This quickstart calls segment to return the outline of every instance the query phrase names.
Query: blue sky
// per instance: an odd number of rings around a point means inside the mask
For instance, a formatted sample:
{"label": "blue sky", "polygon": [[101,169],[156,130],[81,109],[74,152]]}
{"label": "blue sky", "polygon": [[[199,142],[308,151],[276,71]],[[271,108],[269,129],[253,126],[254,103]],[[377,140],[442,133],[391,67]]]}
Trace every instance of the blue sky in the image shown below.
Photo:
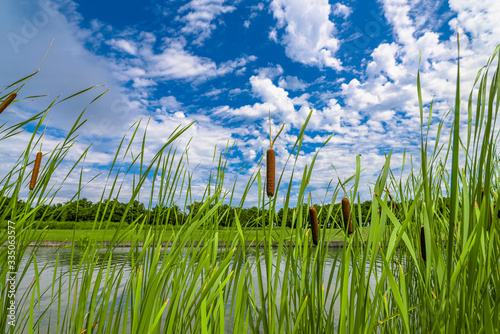
{"label": "blue sky", "polygon": [[[374,182],[385,161],[384,153],[395,150],[391,166],[396,170],[400,168],[405,147],[411,155],[417,156],[420,135],[416,80],[420,51],[424,101],[436,100],[431,134],[435,133],[438,119],[453,106],[456,78],[457,28],[461,35],[463,100],[467,99],[475,74],[500,41],[500,2],[491,0],[474,3],[464,0],[436,1],[387,0],[375,1],[280,0],[256,1],[193,0],[189,1],[33,1],[5,0],[0,5],[0,35],[3,47],[0,55],[1,85],[7,85],[32,72],[39,64],[52,40],[53,45],[39,73],[21,92],[21,96],[48,94],[46,98],[17,104],[2,116],[14,122],[44,108],[59,94],[65,96],[95,84],[105,85],[101,91],[83,95],[52,110],[46,138],[48,148],[55,146],[77,115],[96,94],[108,88],[109,92],[88,110],[89,122],[81,134],[73,159],[91,142],[95,142],[85,166],[86,179],[108,168],[118,141],[132,123],[141,118],[152,118],[148,131],[147,154],[151,157],[177,125],[198,121],[179,144],[184,146],[190,138],[190,171],[199,164],[194,177],[195,189],[201,196],[215,145],[222,149],[228,141],[237,141],[230,154],[229,184],[235,180],[237,171],[245,164],[237,190],[239,194],[269,145],[268,111],[271,111],[274,132],[285,121],[285,130],[276,143],[277,169],[281,168],[309,111],[314,109],[297,169],[301,172],[324,141],[334,132],[333,139],[319,154],[311,185],[321,199],[330,179],[345,178],[354,173],[356,155],[360,154],[364,170],[360,191],[363,199],[369,199],[369,185]],[[13,143],[0,148],[0,173],[7,171],[29,136],[29,131]],[[103,186],[98,179],[86,188],[86,197],[96,200]],[[77,181],[77,174],[61,193],[59,200],[66,200]]]}

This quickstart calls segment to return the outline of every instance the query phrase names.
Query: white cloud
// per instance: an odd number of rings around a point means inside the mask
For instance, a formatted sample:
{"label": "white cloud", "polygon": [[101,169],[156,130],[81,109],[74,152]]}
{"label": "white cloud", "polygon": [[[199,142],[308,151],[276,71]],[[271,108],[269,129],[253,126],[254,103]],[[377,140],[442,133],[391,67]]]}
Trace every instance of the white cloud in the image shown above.
{"label": "white cloud", "polygon": [[153,49],[153,44],[156,39],[154,35],[150,34],[144,35],[141,33],[136,53],[137,57],[129,59],[121,59],[118,64],[116,70],[117,76],[126,81],[133,80],[137,87],[155,85],[154,81],[181,80],[196,82],[202,82],[212,78],[224,75],[245,67],[248,63],[258,59],[253,55],[242,57],[217,64],[209,58],[195,55],[185,49],[185,41],[182,39],[165,39],[163,48],[158,52]]}
{"label": "white cloud", "polygon": [[299,105],[304,102],[301,98],[291,99],[288,92],[284,89],[275,85],[271,80],[284,72],[280,65],[276,67],[262,68],[258,70],[258,75],[251,76],[249,80],[251,87],[253,96],[263,102],[258,102],[252,105],[247,105],[237,108],[233,108],[229,106],[223,106],[216,108],[215,114],[224,117],[231,118],[236,116],[254,120],[259,118],[266,119],[266,115],[271,112],[274,119],[285,121],[289,124],[297,126],[304,119],[300,119],[301,112],[296,112],[295,105]]}
{"label": "white cloud", "polygon": [[277,65],[272,67],[268,67],[260,68],[256,71],[260,77],[264,77],[266,78],[273,79],[283,74],[283,69],[279,64]]}
{"label": "white cloud", "polygon": [[157,85],[158,84],[154,81],[150,79],[140,78],[135,78],[134,77],[132,86],[135,88],[146,87],[148,87]]}
{"label": "white cloud", "polygon": [[204,79],[218,75],[217,65],[211,59],[194,55],[186,51],[180,43],[171,43],[160,53],[155,53],[151,47],[146,47],[140,50],[141,54],[146,63],[152,67],[147,66],[149,75],[165,80],[178,79],[194,80],[203,78]]}
{"label": "white cloud", "polygon": [[352,8],[350,8],[350,7],[340,3],[336,3],[334,6],[333,11],[334,14],[340,16],[341,16],[345,19],[347,19],[352,13]]}
{"label": "white cloud", "polygon": [[223,89],[221,89],[215,88],[211,90],[204,94],[205,96],[217,99],[219,94],[220,95],[223,91]]}
{"label": "white cloud", "polygon": [[137,47],[134,42],[122,39],[112,39],[106,43],[117,49],[121,51],[124,51],[132,55],[136,55],[137,53]]}
{"label": "white cloud", "polygon": [[252,20],[256,17],[257,17],[260,12],[264,9],[264,3],[259,3],[259,4],[252,6],[250,6],[251,12],[249,19],[245,20],[243,24],[245,28],[249,28],[250,25]]}
{"label": "white cloud", "polygon": [[[273,0],[271,7],[274,16],[277,20],[277,28],[284,28],[285,32],[281,40],[284,45],[287,56],[293,60],[310,66],[329,67],[338,70],[342,68],[341,61],[334,56],[339,48],[339,40],[334,36],[336,31],[334,23],[330,21],[329,16],[332,11],[331,7],[327,0],[315,0],[311,1],[293,0]],[[269,37],[273,40],[273,35]]]}
{"label": "white cloud", "polygon": [[294,91],[299,90],[303,90],[308,86],[304,82],[297,77],[295,76],[286,76],[286,78],[281,78],[279,81],[279,86],[285,89],[291,90]]}
{"label": "white cloud", "polygon": [[161,106],[163,111],[167,111],[172,112],[177,110],[181,108],[181,103],[177,101],[177,99],[173,96],[163,96],[159,101],[160,106]]}
{"label": "white cloud", "polygon": [[250,84],[251,84],[253,93],[264,101],[272,104],[279,110],[286,113],[292,113],[295,111],[294,106],[291,100],[288,96],[288,92],[286,92],[283,88],[275,86],[269,78],[262,77],[258,76],[252,76],[250,79]]}
{"label": "white cloud", "polygon": [[195,35],[196,37],[194,44],[203,44],[204,40],[210,37],[212,30],[216,29],[216,24],[212,22],[220,15],[234,11],[236,8],[233,6],[225,5],[226,0],[193,0],[180,8],[179,11],[183,16],[178,19],[186,24],[181,30],[182,33]]}
{"label": "white cloud", "polygon": [[231,89],[229,92],[229,95],[235,96],[240,94],[244,91],[242,89],[238,88],[233,88],[235,89]]}
{"label": "white cloud", "polygon": [[397,53],[399,49],[398,45],[394,43],[390,44],[385,43],[379,45],[372,53],[372,60],[369,64],[366,71],[369,75],[373,76],[382,75],[386,75],[389,79],[394,80],[398,80],[403,77],[406,73],[406,69],[401,65],[396,64],[398,57]]}
{"label": "white cloud", "polygon": [[237,76],[241,76],[242,75],[246,72],[247,68],[245,67],[243,67],[235,71],[235,73]]}
{"label": "white cloud", "polygon": [[268,37],[270,40],[276,43],[278,43],[277,30],[274,28],[272,28],[269,32]]}

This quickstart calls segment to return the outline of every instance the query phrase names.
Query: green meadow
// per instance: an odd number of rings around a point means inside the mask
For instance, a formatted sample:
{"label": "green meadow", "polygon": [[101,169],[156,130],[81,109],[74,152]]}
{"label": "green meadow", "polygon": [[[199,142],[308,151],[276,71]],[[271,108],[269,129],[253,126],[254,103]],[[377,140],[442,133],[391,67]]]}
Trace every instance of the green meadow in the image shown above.
{"label": "green meadow", "polygon": [[[79,230],[44,230],[36,231],[35,236],[36,240],[49,241],[58,241],[62,242],[75,240],[78,241],[86,238],[90,241],[95,242],[108,241],[112,241],[116,234],[116,238],[123,239],[124,242],[146,241],[147,231],[143,231],[139,234],[130,235],[126,238],[121,237],[120,231],[114,230],[107,230],[103,231],[97,230],[91,231]],[[262,229],[256,228],[245,228],[243,231],[243,238],[249,242],[253,242],[257,240],[261,240],[264,236]],[[218,228],[218,239],[222,242],[231,242],[238,234],[229,228]],[[326,230],[324,240],[328,242],[333,241],[344,241],[343,232],[337,229],[335,230]],[[281,233],[284,233],[286,239],[293,240],[296,233],[294,229],[286,228],[284,231],[278,230],[271,237],[271,241],[276,242],[280,240]],[[161,241],[168,242],[180,231],[173,229],[157,229],[154,233],[161,233],[162,237]],[[203,239],[206,230],[199,230],[194,232],[189,240],[195,242]],[[368,239],[369,227],[360,228],[364,240]]]}
{"label": "green meadow", "polygon": [[[461,101],[460,62],[457,67],[456,102],[439,122],[437,133],[430,133],[433,102],[422,100],[420,74],[417,83],[421,123],[420,156],[405,155],[401,166],[391,165],[391,152],[387,152],[385,163],[374,183],[370,205],[363,214],[359,195],[363,161],[357,155],[354,175],[330,185],[329,197],[318,209],[319,224],[318,246],[312,242],[310,211],[312,204],[308,185],[315,172],[316,156],[301,170],[296,165],[313,111],[308,114],[288,157],[281,157],[293,170],[291,174],[276,169],[275,193],[269,197],[265,168],[257,169],[247,182],[242,196],[236,197],[235,186],[225,183],[226,167],[232,163],[223,153],[213,158],[218,162],[211,172],[203,197],[197,200],[196,210],[183,216],[182,225],[168,223],[180,212],[174,199],[183,198],[183,208],[193,205],[192,175],[184,165],[189,153],[176,146],[177,141],[192,124],[178,127],[151,160],[143,153],[146,133],[139,133],[139,122],[133,125],[118,146],[93,218],[86,223],[87,229],[47,229],[45,223],[70,214],[76,205],[83,205],[82,194],[85,184],[80,183],[71,200],[50,211],[59,190],[51,180],[63,165],[67,176],[80,174],[89,149],[70,164],[67,158],[86,122],[84,110],[54,150],[40,150],[51,107],[84,92],[92,92],[94,87],[52,102],[46,109],[14,125],[0,113],[0,147],[29,128],[32,136],[11,169],[0,176],[0,222],[4,223],[0,238],[0,331],[8,333],[375,333],[497,333],[500,329],[500,235],[498,183],[499,168],[497,119],[500,93],[499,46],[486,64],[479,70],[468,101]],[[0,97],[7,109],[10,95],[13,105],[26,103],[11,94],[21,95],[32,74],[2,89]],[[55,248],[49,262],[39,261],[40,243],[44,241],[80,241],[80,245]],[[121,207],[118,201],[124,174],[133,176],[130,200]],[[336,205],[346,196],[354,233],[344,228],[347,222]],[[136,214],[134,210],[140,195],[147,193],[152,200],[144,206],[154,214]],[[257,198],[256,214],[250,219],[243,218],[247,198]],[[130,248],[100,247],[101,241],[132,243]],[[342,241],[342,245],[333,255],[325,241]],[[142,145],[142,152],[131,154],[132,145]],[[120,221],[113,221],[113,213],[120,208]],[[259,246],[248,246],[248,242],[263,243]],[[453,124],[447,136],[446,124]]]}

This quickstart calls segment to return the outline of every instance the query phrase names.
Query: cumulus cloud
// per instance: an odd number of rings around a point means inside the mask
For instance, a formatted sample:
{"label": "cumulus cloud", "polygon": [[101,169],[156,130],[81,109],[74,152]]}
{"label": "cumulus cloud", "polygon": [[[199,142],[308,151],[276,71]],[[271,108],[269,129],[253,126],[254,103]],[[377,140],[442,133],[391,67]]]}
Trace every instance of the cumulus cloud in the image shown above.
{"label": "cumulus cloud", "polygon": [[[336,30],[334,23],[330,21],[329,16],[332,11],[331,5],[325,0],[304,1],[298,0],[273,0],[271,4],[273,16],[277,19],[277,29],[285,29],[280,41],[284,45],[287,56],[293,60],[310,66],[327,67],[339,70],[342,68],[341,62],[335,55],[339,48],[339,39],[335,36]],[[273,40],[275,36],[270,35]]]}
{"label": "cumulus cloud", "polygon": [[[246,105],[236,108],[229,106],[221,106],[216,109],[215,114],[230,118],[237,116],[246,119],[265,119],[265,117],[270,111],[273,115],[273,119],[285,121],[289,124],[296,126],[303,121],[304,112],[299,109],[297,112],[295,105],[300,106],[308,102],[303,98],[291,98],[288,91],[283,88],[278,86],[273,83],[273,79],[282,74],[283,70],[280,66],[274,67],[262,68],[257,71],[259,75],[254,75],[250,77],[249,82],[251,86],[252,95],[262,102],[257,102],[252,105]],[[308,93],[303,95],[307,97]]]}
{"label": "cumulus cloud", "polygon": [[286,76],[285,78],[281,78],[279,81],[279,86],[285,89],[286,89],[294,91],[299,90],[303,90],[308,86],[304,82],[297,77],[295,76]]}

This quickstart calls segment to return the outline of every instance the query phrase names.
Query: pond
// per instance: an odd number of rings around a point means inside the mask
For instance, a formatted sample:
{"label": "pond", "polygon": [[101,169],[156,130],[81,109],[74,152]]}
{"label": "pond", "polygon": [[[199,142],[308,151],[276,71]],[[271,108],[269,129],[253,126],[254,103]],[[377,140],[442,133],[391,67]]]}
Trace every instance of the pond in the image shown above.
{"label": "pond", "polygon": [[[61,323],[71,316],[71,311],[78,296],[75,288],[69,286],[70,275],[74,283],[76,275],[82,281],[85,270],[76,270],[81,263],[84,269],[89,262],[84,259],[87,254],[84,248],[69,248],[39,247],[36,252],[37,270],[35,268],[32,260],[18,286],[16,300],[24,301],[23,305],[17,305],[17,320],[19,333],[28,333],[29,322],[26,315],[33,297],[33,323],[43,333],[50,332],[57,332],[57,322]],[[96,279],[100,265],[121,268],[120,272],[123,276],[120,282],[114,287],[118,301],[127,285],[133,268],[130,248],[115,248],[112,252],[111,262],[104,260],[105,249],[95,250],[96,254],[101,256],[94,261],[95,268],[92,277],[92,282]],[[329,309],[332,305],[335,315],[340,311],[340,299],[335,287],[342,257],[342,248],[330,247],[327,252],[323,267],[324,282],[332,278],[333,284],[324,299],[325,308]],[[260,305],[261,294],[258,290],[260,273],[262,281],[266,282],[268,278],[265,258],[261,254],[259,262],[255,249],[251,248],[246,251],[246,261],[250,269],[248,271],[251,278],[251,286],[255,288],[254,296],[255,304]],[[276,293],[279,300],[283,277],[287,267],[286,263],[287,257],[285,253],[282,257],[278,267],[277,262],[277,249],[273,248],[271,276],[280,275],[278,286]],[[226,332],[232,332],[232,325],[234,313],[231,309],[231,302],[226,302]],[[31,253],[36,249],[29,247],[20,264],[18,279],[25,268]],[[25,296],[26,292],[33,283],[37,271],[39,274],[39,294],[32,288],[30,296]],[[372,275],[370,279],[370,286],[376,286],[376,278]],[[104,283],[100,284],[99,294],[104,291]],[[263,294],[267,294],[267,283],[263,287]],[[168,252],[171,248],[164,248],[161,252]],[[57,272],[55,271],[56,261],[58,262]],[[281,305],[276,305],[278,313]],[[117,284],[112,281],[106,284]],[[336,316],[336,326],[339,321]],[[229,264],[230,268],[234,260]],[[376,266],[380,266],[379,260]],[[378,267],[377,272],[382,271]],[[218,251],[223,252],[224,248]],[[59,291],[60,296],[56,296]]]}

